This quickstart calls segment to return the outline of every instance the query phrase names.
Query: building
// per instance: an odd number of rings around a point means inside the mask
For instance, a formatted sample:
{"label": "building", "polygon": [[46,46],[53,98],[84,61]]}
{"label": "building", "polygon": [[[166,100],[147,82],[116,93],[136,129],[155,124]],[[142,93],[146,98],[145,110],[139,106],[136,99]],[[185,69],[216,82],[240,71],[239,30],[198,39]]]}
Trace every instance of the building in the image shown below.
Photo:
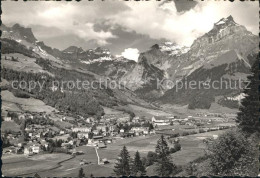
{"label": "building", "polygon": [[24,155],[32,155],[33,154],[32,149],[31,147],[27,147],[25,148],[24,149]]}
{"label": "building", "polygon": [[170,119],[168,119],[162,116],[153,116],[152,119],[153,125],[157,126],[170,125]]}
{"label": "building", "polygon": [[81,132],[77,133],[77,138],[81,139],[82,138],[88,138],[89,134],[89,132]]}
{"label": "building", "polygon": [[31,155],[40,153],[40,146],[38,145],[31,145],[33,146],[25,147],[24,150],[24,154],[27,155]]}
{"label": "building", "polygon": [[130,116],[126,116],[122,115],[124,116],[120,116],[117,120],[118,124],[119,123],[121,122],[121,123],[130,121]]}
{"label": "building", "polygon": [[99,125],[95,128],[97,128],[97,130],[102,130],[102,132],[106,132],[106,130],[107,126],[105,125]]}
{"label": "building", "polygon": [[38,145],[34,145],[30,148],[32,148],[32,153],[38,154],[40,151],[40,146]]}
{"label": "building", "polygon": [[4,121],[12,121],[12,118],[10,117],[4,117]]}
{"label": "building", "polygon": [[135,133],[135,135],[139,135],[144,134],[146,135],[149,134],[149,127],[133,127],[132,126],[131,131]]}
{"label": "building", "polygon": [[93,134],[95,135],[99,135],[100,131],[98,130],[93,130]]}
{"label": "building", "polygon": [[103,139],[103,136],[101,135],[99,136],[93,136],[93,140],[99,140]]}
{"label": "building", "polygon": [[139,123],[140,122],[140,118],[137,116],[133,118],[132,121],[134,123]]}
{"label": "building", "polygon": [[91,123],[95,121],[96,120],[92,117],[88,117],[85,121],[88,123]]}
{"label": "building", "polygon": [[71,129],[73,130],[71,131],[76,132],[91,132],[91,128],[89,127],[76,127]]}

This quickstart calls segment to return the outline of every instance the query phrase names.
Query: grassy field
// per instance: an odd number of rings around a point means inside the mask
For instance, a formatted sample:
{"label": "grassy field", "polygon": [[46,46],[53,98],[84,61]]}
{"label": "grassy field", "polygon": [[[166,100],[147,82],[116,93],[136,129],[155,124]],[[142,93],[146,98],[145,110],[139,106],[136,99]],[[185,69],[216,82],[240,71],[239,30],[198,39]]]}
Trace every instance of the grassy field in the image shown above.
{"label": "grassy field", "polygon": [[182,147],[181,150],[173,154],[172,155],[172,159],[175,164],[180,165],[184,165],[204,155],[205,154],[204,150],[206,149],[206,144],[203,143],[203,139],[208,138],[213,138],[213,135],[219,135],[225,132],[227,130],[221,130],[217,131],[207,132],[204,133],[196,134],[183,137],[180,137],[180,143]]}
{"label": "grassy field", "polygon": [[131,109],[136,115],[140,116],[144,116],[150,119],[153,117],[151,116],[157,116],[155,115],[164,116],[169,116],[172,114],[169,112],[162,111],[160,110],[150,109],[142,107],[135,105],[129,104],[127,107]]}
{"label": "grassy field", "polygon": [[16,132],[20,131],[20,126],[15,123],[16,122],[10,121],[3,121],[1,126],[1,130],[2,134],[3,132],[11,130],[12,131]]}
{"label": "grassy field", "polygon": [[20,98],[16,97],[9,91],[6,90],[1,92],[2,99],[3,103],[2,108],[3,110],[16,111],[22,111],[39,112],[43,112],[50,113],[56,109],[52,107],[47,105],[42,101],[37,99],[31,98]]}
{"label": "grassy field", "polygon": [[[55,176],[60,177],[77,177],[78,175],[79,170],[81,167],[83,168],[86,175],[86,176],[90,176],[92,173],[94,176],[101,177],[105,177],[112,174],[113,170],[114,164],[108,165],[97,165],[97,158],[95,150],[93,147],[82,146],[78,147],[77,146],[77,151],[82,151],[85,153],[82,155],[77,155],[76,157],[64,162],[60,163],[60,166],[56,168],[55,169],[51,168],[48,170],[44,171],[44,170],[36,172],[41,176],[44,177],[51,177]],[[109,151],[105,151],[105,153],[100,150],[98,150],[100,157],[110,159],[107,155],[114,155]],[[88,162],[91,164],[84,165],[80,165],[80,160],[81,160],[84,159]],[[25,175],[27,176],[32,176],[35,174],[33,173],[29,174]],[[64,153],[62,156],[65,155]]]}
{"label": "grassy field", "polygon": [[[109,144],[107,148],[103,149],[98,149],[98,153],[101,159],[107,158],[110,163],[106,165],[97,165],[97,157],[94,147],[82,146],[76,148],[77,151],[81,151],[85,154],[72,157],[66,154],[51,154],[37,155],[27,158],[22,155],[9,156],[5,155],[2,157],[3,163],[2,171],[4,175],[13,176],[33,176],[35,172],[44,177],[56,176],[61,177],[76,177],[80,168],[83,167],[86,176],[95,175],[93,176],[102,177],[113,176],[113,169],[117,158],[124,144],[126,146],[132,158],[137,150],[139,151],[142,157],[146,156],[148,151],[154,151],[156,143],[160,136],[161,135],[153,135],[144,137],[143,136],[137,137],[118,140],[115,143]],[[181,151],[171,154],[173,163],[180,165],[184,165],[204,155],[204,150],[207,146],[203,143],[203,139],[222,134],[226,130],[219,130],[221,131],[216,131],[180,137],[180,143],[182,147]],[[90,164],[80,165],[81,159],[85,159]],[[148,167],[148,175],[153,175],[152,167]],[[169,143],[169,147],[174,146]]]}
{"label": "grassy field", "polygon": [[36,155],[31,158],[26,158],[25,156],[21,155],[15,155],[15,157],[10,156],[5,154],[2,158],[3,166],[2,164],[2,169],[3,175],[8,176],[21,176],[36,172],[40,172],[45,170],[49,170],[54,168],[58,166],[58,162],[63,161],[70,158],[71,157],[70,155],[62,154],[46,154],[42,155]]}
{"label": "grassy field", "polygon": [[[52,74],[47,71],[42,69],[42,67],[37,64],[36,65],[36,60],[35,58],[31,58],[18,53],[14,53],[12,54],[6,54],[1,58],[2,66],[6,67],[4,68],[9,68],[18,71],[28,72],[37,73],[46,73],[52,76],[54,75]],[[11,57],[13,57],[18,60],[17,61],[13,61],[12,62]],[[5,59],[5,55],[7,59],[6,61]]]}
{"label": "grassy field", "polygon": [[232,109],[225,107],[222,106],[216,103],[212,103],[210,108],[208,109],[193,109],[195,110],[188,109],[188,105],[182,105],[184,106],[176,105],[165,104],[161,106],[162,110],[163,110],[170,113],[175,113],[176,115],[183,116],[193,115],[197,113],[219,113],[232,114],[236,114],[238,110],[239,109]]}

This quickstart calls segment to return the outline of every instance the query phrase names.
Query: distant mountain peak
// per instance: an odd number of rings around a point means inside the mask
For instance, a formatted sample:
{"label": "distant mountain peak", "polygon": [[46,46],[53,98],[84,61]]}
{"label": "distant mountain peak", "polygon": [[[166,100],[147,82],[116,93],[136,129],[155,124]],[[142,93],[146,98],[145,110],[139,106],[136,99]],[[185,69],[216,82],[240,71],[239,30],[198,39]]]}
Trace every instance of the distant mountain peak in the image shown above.
{"label": "distant mountain peak", "polygon": [[231,15],[226,18],[223,18],[218,21],[218,22],[213,25],[215,26],[221,26],[226,25],[224,26],[231,25],[237,25],[237,24],[234,20],[232,16]]}
{"label": "distant mountain peak", "polygon": [[81,53],[85,51],[80,47],[75,46],[71,46],[62,51],[65,53]]}
{"label": "distant mountain peak", "polygon": [[22,38],[29,42],[33,43],[37,41],[37,40],[34,35],[31,28],[27,28],[20,25],[20,24],[17,23],[15,24],[10,28],[10,32],[16,33],[20,34],[21,38]]}

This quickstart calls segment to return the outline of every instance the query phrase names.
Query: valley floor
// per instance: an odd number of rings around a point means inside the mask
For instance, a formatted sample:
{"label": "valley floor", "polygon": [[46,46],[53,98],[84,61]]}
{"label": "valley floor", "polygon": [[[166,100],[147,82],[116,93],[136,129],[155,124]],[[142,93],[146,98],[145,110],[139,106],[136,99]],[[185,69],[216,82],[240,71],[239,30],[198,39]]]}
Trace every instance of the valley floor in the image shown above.
{"label": "valley floor", "polygon": [[[81,166],[87,176],[93,175],[99,177],[113,176],[113,169],[120,150],[121,150],[124,144],[129,151],[131,156],[138,150],[142,156],[146,156],[149,151],[154,151],[156,143],[160,135],[145,136],[141,136],[132,138],[121,139],[111,144],[106,149],[98,149],[98,153],[101,159],[106,158],[111,163],[104,165],[98,165],[96,152],[94,147],[84,146],[76,147],[77,151],[84,151],[83,155],[72,156],[67,154],[40,154],[29,157],[22,155],[3,155],[2,159],[3,163],[2,169],[4,176],[32,176],[36,173],[43,177],[57,176],[60,177],[76,177]],[[211,138],[215,135],[222,134],[226,130],[218,130],[220,131],[215,131],[203,133],[180,137],[180,143],[182,147],[181,151],[176,152],[171,155],[173,162],[178,165],[184,165],[204,155],[205,144],[203,143],[203,139],[207,138]],[[148,167],[147,175],[150,176],[154,175],[152,167]],[[81,159],[85,159],[90,164],[80,165]]]}

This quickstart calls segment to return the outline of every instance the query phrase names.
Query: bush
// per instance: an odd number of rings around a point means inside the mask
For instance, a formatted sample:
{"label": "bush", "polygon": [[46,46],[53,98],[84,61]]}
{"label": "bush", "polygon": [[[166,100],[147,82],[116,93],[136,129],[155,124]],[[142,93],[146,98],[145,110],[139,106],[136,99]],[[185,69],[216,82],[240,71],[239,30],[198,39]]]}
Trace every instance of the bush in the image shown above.
{"label": "bush", "polygon": [[13,93],[15,97],[22,98],[30,98],[30,95],[22,91],[18,90],[13,90]]}
{"label": "bush", "polygon": [[178,133],[174,133],[176,134],[172,134],[171,133],[170,138],[175,138],[180,136],[180,134]]}
{"label": "bush", "polygon": [[170,153],[174,153],[181,150],[181,145],[179,143],[175,143],[173,148],[170,148]]}
{"label": "bush", "polygon": [[199,133],[204,133],[207,132],[203,129],[199,129]]}
{"label": "bush", "polygon": [[181,146],[180,143],[175,143],[174,147],[175,151],[177,151],[181,150]]}
{"label": "bush", "polygon": [[6,85],[2,86],[1,87],[1,91],[8,90],[10,88]]}
{"label": "bush", "polygon": [[180,135],[185,136],[189,135],[189,132],[184,131],[184,132]]}
{"label": "bush", "polygon": [[247,138],[244,134],[237,130],[230,130],[222,135],[215,141],[210,145],[208,147],[210,162],[210,166],[212,174],[218,176],[245,176],[256,177],[258,174],[258,156],[257,158],[258,152],[256,144],[259,143],[251,138]]}
{"label": "bush", "polygon": [[157,161],[157,154],[155,152],[149,151],[147,155],[146,164],[146,166],[150,166],[151,165],[156,161]]}

